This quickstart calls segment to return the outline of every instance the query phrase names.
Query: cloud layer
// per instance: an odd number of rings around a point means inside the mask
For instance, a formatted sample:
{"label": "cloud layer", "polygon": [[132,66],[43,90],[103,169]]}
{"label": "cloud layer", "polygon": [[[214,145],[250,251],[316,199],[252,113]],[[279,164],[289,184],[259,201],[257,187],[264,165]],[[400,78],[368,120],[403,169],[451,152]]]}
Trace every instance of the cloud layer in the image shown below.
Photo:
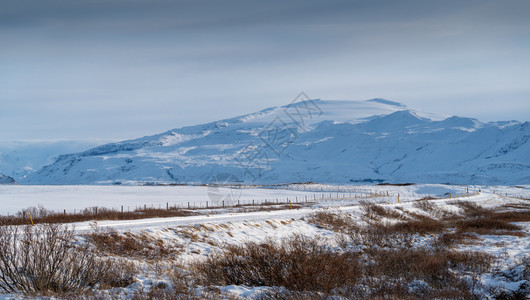
{"label": "cloud layer", "polygon": [[0,140],[20,139],[95,138],[131,138],[163,131],[168,129],[246,113],[270,106],[286,104],[302,90],[314,98],[360,100],[378,97],[396,100],[421,109],[455,115],[474,116],[486,121],[505,119],[529,120],[530,112],[530,44],[530,1],[518,1],[208,1],[60,1],[18,0],[4,3],[0,12],[0,129]]}

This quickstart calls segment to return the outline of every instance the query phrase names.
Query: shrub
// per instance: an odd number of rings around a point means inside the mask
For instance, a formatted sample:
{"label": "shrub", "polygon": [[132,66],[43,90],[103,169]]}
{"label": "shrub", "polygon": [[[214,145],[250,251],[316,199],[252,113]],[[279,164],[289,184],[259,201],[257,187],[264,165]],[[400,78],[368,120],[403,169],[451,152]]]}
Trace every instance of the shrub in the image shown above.
{"label": "shrub", "polygon": [[323,211],[320,211],[313,214],[308,217],[308,222],[316,225],[319,227],[328,229],[337,232],[345,232],[343,233],[351,232],[355,232],[360,230],[360,228],[348,215],[339,213]]}
{"label": "shrub", "polygon": [[333,251],[320,244],[317,239],[312,239],[297,235],[278,243],[271,240],[261,243],[250,242],[240,246],[228,246],[224,253],[212,255],[205,259],[195,263],[192,267],[197,274],[200,282],[205,285],[226,285],[269,286],[283,286],[288,289],[296,291],[323,291],[327,292],[346,285],[353,285],[360,275],[357,254],[347,252],[339,253]]}
{"label": "shrub", "polygon": [[389,230],[396,232],[406,233],[413,234],[418,234],[439,233],[445,230],[446,226],[444,223],[435,219],[423,216],[422,216],[415,220],[408,220],[403,222],[399,222],[389,226]]}
{"label": "shrub", "polygon": [[19,227],[15,226],[0,226],[0,289],[7,293],[22,293],[26,295],[51,294],[66,294],[82,292],[91,288],[102,287],[127,286],[131,281],[136,269],[123,263],[110,259],[105,259],[95,256],[87,247],[73,244],[73,231],[65,226],[54,224],[43,224],[45,225]]}
{"label": "shrub", "polygon": [[169,257],[176,253],[176,249],[168,247],[162,240],[155,239],[146,235],[136,235],[128,232],[126,233],[120,233],[113,231],[101,231],[97,230],[87,235],[87,239],[100,251],[106,254],[116,255],[126,257],[153,259],[164,259]]}
{"label": "shrub", "polygon": [[360,201],[359,204],[361,205],[361,209],[365,217],[371,220],[378,220],[383,217],[385,218],[396,219],[402,218],[401,214],[395,211],[376,204],[371,202],[365,201]]}
{"label": "shrub", "polygon": [[423,198],[418,201],[414,202],[413,206],[416,208],[420,209],[427,212],[431,212],[437,209],[438,209],[437,205],[431,201],[427,201],[435,198]]}

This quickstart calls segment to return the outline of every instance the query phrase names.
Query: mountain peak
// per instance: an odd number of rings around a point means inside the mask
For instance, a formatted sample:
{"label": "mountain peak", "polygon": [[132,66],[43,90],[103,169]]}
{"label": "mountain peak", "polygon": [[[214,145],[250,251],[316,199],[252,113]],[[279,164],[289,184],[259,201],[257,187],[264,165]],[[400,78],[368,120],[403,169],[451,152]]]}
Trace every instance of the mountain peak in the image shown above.
{"label": "mountain peak", "polygon": [[397,130],[401,130],[409,128],[410,126],[414,126],[424,124],[430,121],[428,118],[421,117],[413,111],[409,110],[399,110],[393,113],[375,118],[364,124],[363,123],[363,127],[378,130],[390,130],[392,131]]}

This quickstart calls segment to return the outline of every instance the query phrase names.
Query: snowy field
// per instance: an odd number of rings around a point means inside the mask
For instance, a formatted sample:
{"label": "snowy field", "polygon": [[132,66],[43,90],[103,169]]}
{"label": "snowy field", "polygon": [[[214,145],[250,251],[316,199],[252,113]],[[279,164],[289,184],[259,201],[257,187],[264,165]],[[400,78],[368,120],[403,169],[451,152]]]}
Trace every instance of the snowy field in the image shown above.
{"label": "snowy field", "polygon": [[193,207],[206,207],[206,201],[210,205],[222,205],[223,199],[226,205],[237,204],[238,199],[241,204],[261,201],[278,199],[284,201],[289,197],[294,202],[296,197],[301,198],[312,196],[317,193],[298,191],[270,189],[246,189],[210,188],[203,186],[42,186],[6,185],[0,187],[0,214],[14,213],[28,207],[42,206],[49,210],[61,211],[65,209],[69,212],[95,206],[118,209],[124,206],[124,210],[132,210],[136,207],[166,207],[166,205],[187,207],[188,203]]}
{"label": "snowy field", "polygon": [[[347,218],[357,225],[388,224],[418,220],[423,216],[442,222],[448,215],[465,215],[464,203],[472,203],[494,212],[530,207],[530,186],[459,186],[428,184],[401,186],[342,186],[311,184],[294,184],[271,188],[219,189],[200,186],[0,186],[1,214],[13,213],[24,208],[41,205],[49,210],[76,209],[95,206],[118,208],[122,205],[132,207],[146,205],[154,206],[197,204],[208,201],[214,202],[223,196],[236,202],[295,199],[301,200],[310,199],[310,203],[292,209],[246,212],[235,210],[231,211],[220,208],[195,210],[200,214],[192,216],[113,221],[91,221],[69,224],[75,228],[77,242],[91,241],[93,234],[105,235],[114,234],[112,240],[118,237],[137,243],[148,243],[144,250],[159,247],[167,250],[165,256],[147,258],[96,246],[102,255],[121,257],[136,266],[134,282],[128,286],[99,291],[99,296],[127,300],[137,293],[157,292],[149,297],[165,297],[174,292],[178,283],[173,276],[175,272],[192,279],[194,274],[190,266],[211,256],[224,253],[229,245],[243,245],[250,242],[264,243],[272,238],[277,241],[288,240],[295,234],[316,239],[338,253],[357,252],[368,256],[366,249],[385,251],[392,249],[423,249],[456,253],[487,253],[494,257],[489,271],[475,274],[472,281],[478,286],[472,291],[482,299],[488,299],[500,291],[511,292],[526,291],[530,257],[530,221],[518,222],[519,230],[515,232],[465,233],[462,240],[441,248],[437,243],[444,234],[453,234],[456,230],[451,222],[445,233],[432,232],[393,236],[389,232],[386,240],[397,244],[393,246],[372,244],[363,239],[357,240],[341,231],[315,223],[314,216],[318,213],[326,213]],[[208,285],[216,291],[214,298],[225,299],[254,299],[271,287],[262,285],[252,286],[241,284]],[[409,283],[413,295],[419,295],[430,287],[420,279]],[[383,214],[367,220],[367,203],[377,203],[383,210]],[[186,293],[196,293],[206,287],[194,284],[186,287]],[[430,197],[429,206],[418,205],[419,199]],[[400,248],[400,239],[408,239],[407,246]],[[463,280],[471,275],[460,269]]]}
{"label": "snowy field", "polygon": [[0,185],[0,214],[4,215],[16,213],[24,208],[42,206],[49,210],[71,212],[94,206],[119,209],[124,205],[124,210],[132,210],[136,207],[163,207],[167,205],[185,207],[206,207],[206,201],[210,206],[215,205],[221,206],[224,200],[226,206],[239,204],[260,203],[266,201],[295,202],[316,199],[319,206],[339,206],[357,203],[359,198],[377,194],[383,196],[373,200],[380,202],[396,202],[398,194],[403,202],[415,200],[425,197],[443,197],[456,196],[479,191],[488,194],[494,194],[525,198],[530,198],[530,186],[511,187],[507,186],[461,186],[430,184],[422,184],[406,186],[379,186],[299,184],[269,188],[221,188],[201,186],[54,186]]}
{"label": "snowy field", "polygon": [[[363,206],[358,204],[359,199],[325,201],[312,206],[293,210],[263,211],[244,213],[222,213],[197,216],[120,221],[83,222],[75,224],[76,231],[80,236],[93,232],[94,228],[129,234],[144,235],[154,239],[163,241],[166,246],[180,249],[178,263],[185,264],[202,259],[214,253],[221,253],[227,245],[239,245],[250,242],[262,243],[272,236],[278,240],[289,238],[295,233],[310,237],[317,237],[324,243],[336,248],[339,234],[328,229],[317,226],[308,221],[315,212],[327,212],[345,214],[362,224]],[[479,251],[495,255],[495,272],[483,274],[477,279],[479,283],[485,286],[513,291],[517,290],[526,280],[516,279],[521,268],[516,267],[530,254],[530,222],[520,222],[526,235],[522,236],[504,235],[476,235],[477,241],[467,244],[455,245],[454,250],[467,252]],[[367,186],[362,189],[403,195],[399,204],[394,197],[369,198],[371,202],[379,202],[384,207],[393,211],[424,214],[421,209],[416,206],[417,200],[426,195],[444,195],[449,192],[455,194],[466,191],[466,187],[455,187],[439,185],[419,185],[406,187],[384,186]],[[458,212],[457,201],[471,202],[488,209],[494,209],[509,205],[529,204],[530,201],[506,196],[511,193],[530,198],[529,188],[503,187],[480,187],[480,193],[430,200],[432,204],[441,209],[448,211]],[[253,287],[242,285],[218,286],[224,296],[246,299],[252,299],[268,288],[263,286]],[[133,293],[134,289],[142,288],[148,290],[161,283],[171,284],[169,280],[153,273],[148,265],[146,271],[135,285],[119,293]],[[435,237],[430,235],[418,235],[411,246],[416,249],[423,248],[431,249]],[[251,190],[255,194],[268,195],[266,190]],[[275,190],[280,193],[292,193],[292,191]],[[339,187],[325,186],[328,191]],[[344,191],[353,187],[339,186]],[[387,219],[380,222],[396,222]],[[356,191],[362,187],[356,186]]]}

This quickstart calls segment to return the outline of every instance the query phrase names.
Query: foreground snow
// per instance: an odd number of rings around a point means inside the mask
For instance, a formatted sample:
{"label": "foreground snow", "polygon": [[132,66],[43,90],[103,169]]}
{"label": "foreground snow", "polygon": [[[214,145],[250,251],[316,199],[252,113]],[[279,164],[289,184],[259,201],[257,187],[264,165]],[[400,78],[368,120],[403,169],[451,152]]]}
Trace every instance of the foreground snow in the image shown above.
{"label": "foreground snow", "polygon": [[[239,245],[248,241],[262,242],[271,237],[278,240],[289,237],[296,233],[310,237],[316,237],[332,247],[339,247],[341,234],[308,222],[310,216],[317,212],[345,213],[361,225],[363,208],[358,201],[367,201],[378,203],[390,210],[424,214],[415,204],[417,200],[426,197],[440,197],[430,201],[443,210],[458,212],[457,201],[469,201],[486,208],[495,208],[505,205],[526,204],[530,201],[519,198],[530,198],[530,187],[484,186],[415,185],[405,186],[340,186],[308,184],[271,188],[259,188],[237,189],[239,199],[253,199],[258,200],[293,197],[303,199],[307,196],[319,199],[298,209],[246,212],[231,212],[221,209],[201,209],[196,211],[204,214],[195,216],[118,221],[104,221],[73,223],[78,237],[82,241],[92,232],[115,232],[147,237],[172,249],[179,249],[176,257],[165,262],[136,261],[141,271],[134,284],[126,288],[119,288],[107,293],[117,293],[126,299],[140,289],[148,290],[162,283],[170,285],[171,281],[161,273],[175,262],[182,266],[215,253],[219,253],[229,244]],[[184,186],[159,187],[121,186],[1,186],[0,190],[5,212],[13,212],[25,207],[41,204],[46,208],[60,210],[68,203],[70,209],[92,206],[118,207],[125,204],[132,206],[146,204],[163,205],[167,202],[209,201],[208,187]],[[517,290],[524,282],[518,274],[517,266],[530,252],[530,222],[519,222],[525,234],[521,236],[505,235],[478,235],[475,243],[457,245],[458,251],[481,251],[495,255],[495,272],[484,274],[478,280],[488,287],[501,287],[507,290]],[[218,287],[221,292],[238,298],[252,298],[268,288],[229,285]],[[433,237],[420,235],[415,238],[411,247],[430,247]],[[234,190],[226,188],[219,191],[234,196]]]}
{"label": "foreground snow", "polygon": [[[271,237],[278,239],[290,237],[294,233],[316,237],[336,248],[339,234],[333,231],[318,227],[308,222],[307,218],[316,212],[323,211],[338,213],[346,213],[361,222],[362,207],[353,200],[345,201],[339,204],[335,201],[323,202],[307,208],[278,211],[264,211],[248,213],[221,213],[201,216],[149,219],[129,221],[113,221],[85,222],[75,224],[78,234],[82,235],[96,230],[110,230],[120,232],[127,232],[149,236],[157,240],[161,240],[170,247],[177,247],[181,252],[178,258],[179,264],[185,264],[223,250],[229,244],[239,245],[249,241],[262,242]],[[484,275],[479,279],[482,284],[491,287],[501,287],[508,290],[517,290],[524,281],[515,281],[505,274],[516,272],[517,266],[530,252],[530,223],[520,223],[527,235],[520,237],[509,235],[497,235],[477,236],[481,241],[471,244],[459,245],[457,249],[463,251],[480,251],[495,255],[496,272]],[[504,194],[515,189],[507,187],[483,188],[479,194],[431,200],[436,206],[451,211],[458,211],[454,201],[467,201],[475,203],[486,208],[493,208],[509,204],[528,204],[529,201],[499,195],[498,191],[502,190]],[[416,187],[385,187],[392,192],[400,192],[405,196],[400,203],[390,197],[373,198],[369,200],[381,203],[384,207],[394,210],[422,213],[414,204],[418,198],[418,191],[431,191],[443,189],[458,191],[461,187],[423,185]],[[268,287],[229,286],[220,287],[220,291],[229,295],[242,298],[253,298]],[[166,280],[151,271],[147,272],[132,289],[142,287],[147,289]],[[414,242],[413,247],[428,247],[431,237],[420,237]]]}

